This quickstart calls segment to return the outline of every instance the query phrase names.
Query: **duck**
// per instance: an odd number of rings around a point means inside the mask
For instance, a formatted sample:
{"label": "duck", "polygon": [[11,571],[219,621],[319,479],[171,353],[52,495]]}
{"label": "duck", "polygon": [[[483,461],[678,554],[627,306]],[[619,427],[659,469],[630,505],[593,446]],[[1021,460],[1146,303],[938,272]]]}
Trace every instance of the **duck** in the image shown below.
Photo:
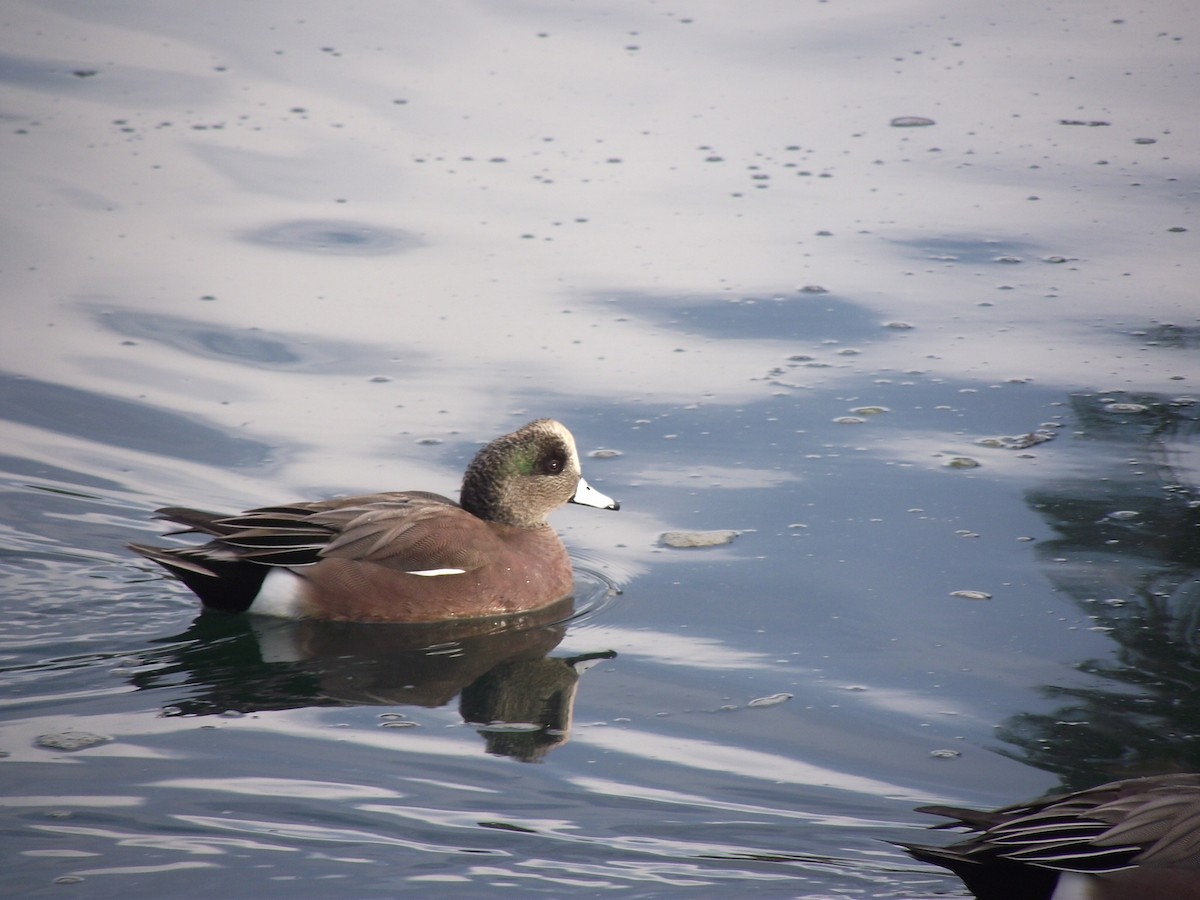
{"label": "duck", "polygon": [[1085,790],[987,811],[945,806],[924,806],[917,810],[951,819],[933,828],[963,828],[973,833],[962,841],[942,847],[900,843],[913,858],[950,869],[979,900],[1195,900],[1200,897],[1200,774],[1180,773],[1119,780]]}
{"label": "duck", "polygon": [[566,427],[553,419],[538,419],[480,448],[465,470],[458,503],[437,493],[418,491],[389,492],[267,506],[230,515],[183,507],[157,509],[156,517],[181,527],[169,534],[203,534],[209,542],[180,548],[130,543],[130,549],[167,570],[199,597],[203,610],[341,621],[420,623],[504,617],[540,609],[572,595],[573,571],[566,548],[546,517],[567,502],[614,511],[620,504],[589,485],[583,477],[574,438]]}

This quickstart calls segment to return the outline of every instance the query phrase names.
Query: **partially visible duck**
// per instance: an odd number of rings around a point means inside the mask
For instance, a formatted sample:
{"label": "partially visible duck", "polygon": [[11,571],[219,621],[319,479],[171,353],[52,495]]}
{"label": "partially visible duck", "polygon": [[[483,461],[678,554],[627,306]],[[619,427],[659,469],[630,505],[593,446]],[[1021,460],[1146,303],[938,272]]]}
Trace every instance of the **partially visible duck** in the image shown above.
{"label": "partially visible duck", "polygon": [[459,503],[427,491],[397,492],[270,506],[230,516],[174,506],[157,511],[159,517],[184,527],[176,533],[200,533],[213,538],[203,545],[179,549],[133,544],[130,548],[168,569],[198,595],[206,609],[301,618],[307,617],[349,621],[427,622],[500,616],[541,608],[572,594],[573,572],[565,547],[547,520],[548,513],[568,502],[615,510],[620,504],[589,486],[582,476],[573,436],[560,422],[541,418],[482,447],[466,469]]}
{"label": "partially visible duck", "polygon": [[1200,774],[1176,774],[1117,781],[1087,790],[985,812],[946,806],[924,806],[918,810],[954,819],[934,828],[964,828],[974,833],[959,842],[945,847],[901,844],[911,856],[952,870],[980,900],[1195,900],[1200,897]]}

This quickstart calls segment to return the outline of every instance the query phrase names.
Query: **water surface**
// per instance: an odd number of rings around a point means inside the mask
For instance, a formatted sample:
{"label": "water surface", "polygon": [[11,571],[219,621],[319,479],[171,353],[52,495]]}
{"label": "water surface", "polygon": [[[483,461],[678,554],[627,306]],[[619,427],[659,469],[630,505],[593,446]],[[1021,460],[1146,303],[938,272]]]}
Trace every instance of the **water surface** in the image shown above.
{"label": "water surface", "polygon": [[[887,842],[930,838],[913,806],[933,800],[988,806],[1128,775],[1197,769],[1197,428],[1196,179],[1200,134],[1192,108],[1200,21],[1174,3],[974,9],[948,3],[699,5],[674,11],[654,4],[206,4],[202,11],[132,1],[10,3],[0,33],[0,87],[6,328],[0,332],[0,575],[6,627],[0,641],[0,766],[8,891],[17,896],[420,895],[963,897],[958,881],[910,860]],[[438,633],[199,616],[190,594],[123,545],[158,538],[152,510],[167,503],[225,510],[365,490],[422,488],[451,493],[478,444],[540,415],[561,418],[577,434],[588,480],[623,503],[618,515],[571,507],[555,515],[580,574],[574,608],[497,633]],[[665,547],[659,536],[677,530],[734,530],[733,542],[704,550]]]}

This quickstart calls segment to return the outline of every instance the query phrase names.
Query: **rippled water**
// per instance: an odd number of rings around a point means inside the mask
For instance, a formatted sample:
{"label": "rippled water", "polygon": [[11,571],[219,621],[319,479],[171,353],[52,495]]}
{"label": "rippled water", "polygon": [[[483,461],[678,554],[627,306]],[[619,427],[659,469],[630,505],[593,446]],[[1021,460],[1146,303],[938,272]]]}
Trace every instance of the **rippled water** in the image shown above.
{"label": "rippled water", "polygon": [[[209,4],[195,10],[135,2],[79,4],[10,3],[0,35],[0,130],[6,327],[0,331],[0,606],[0,768],[6,892],[15,896],[677,895],[827,898],[965,896],[956,880],[909,859],[888,841],[937,840],[912,807],[933,800],[988,806],[1131,774],[1197,769],[1199,315],[1195,299],[1197,124],[1191,111],[1198,17],[1172,4],[971,10],[955,3],[666,8],[651,4]],[[451,494],[478,443],[543,414],[563,419],[578,438],[588,480],[623,503],[618,514],[569,507],[554,516],[578,566],[575,602],[540,616],[458,632],[198,616],[191,594],[123,546],[159,537],[152,510],[168,503],[226,510],[362,490],[426,488]],[[663,533],[732,532],[713,547],[677,548]]]}

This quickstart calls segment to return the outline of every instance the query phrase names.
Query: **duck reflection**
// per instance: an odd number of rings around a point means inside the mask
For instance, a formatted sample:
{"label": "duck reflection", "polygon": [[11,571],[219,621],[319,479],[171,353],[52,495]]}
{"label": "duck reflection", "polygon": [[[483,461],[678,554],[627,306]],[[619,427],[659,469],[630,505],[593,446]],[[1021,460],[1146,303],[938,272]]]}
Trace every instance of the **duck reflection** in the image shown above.
{"label": "duck reflection", "polygon": [[565,636],[574,604],[569,598],[537,612],[495,619],[413,625],[372,624],[201,614],[183,634],[160,640],[164,646],[144,656],[129,680],[139,689],[175,689],[178,695],[164,707],[167,715],[208,715],[326,706],[398,706],[441,707],[459,696],[462,719],[479,727],[488,752],[534,762],[568,739],[575,693],[581,673],[597,661],[616,657],[612,650],[570,657],[548,657]]}
{"label": "duck reflection", "polygon": [[1077,790],[1120,776],[1200,770],[1200,488],[1196,484],[1195,440],[1200,434],[1200,402],[1193,398],[1113,393],[1072,397],[1080,440],[1092,443],[1091,457],[1104,460],[1084,478],[1061,481],[1046,490],[1031,492],[1027,500],[1061,536],[1039,546],[1049,578],[1086,613],[1092,628],[1105,632],[1117,646],[1109,657],[1081,662],[1076,667],[1096,678],[1086,686],[1047,685],[1041,692],[1062,704],[1049,715],[1026,713],[1010,718],[998,735],[1021,751],[1018,758],[1039,768],[1060,774],[1066,788]]}

